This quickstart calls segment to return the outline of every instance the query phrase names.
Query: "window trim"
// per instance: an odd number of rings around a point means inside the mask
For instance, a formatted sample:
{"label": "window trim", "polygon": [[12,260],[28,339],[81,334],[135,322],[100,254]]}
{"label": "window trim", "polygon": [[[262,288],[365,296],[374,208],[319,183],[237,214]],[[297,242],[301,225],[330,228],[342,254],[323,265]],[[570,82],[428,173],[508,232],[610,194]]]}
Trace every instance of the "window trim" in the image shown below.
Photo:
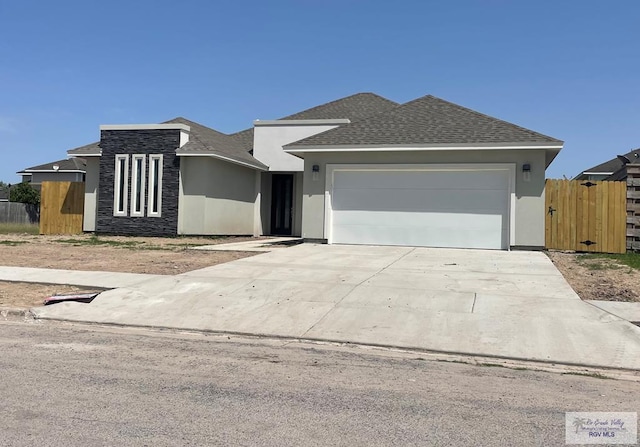
{"label": "window trim", "polygon": [[[149,170],[147,192],[148,190],[148,198],[147,217],[161,217],[162,213],[162,198],[163,166],[163,154],[149,154]],[[157,204],[154,195],[154,184],[157,180],[158,187]],[[155,161],[158,160],[158,170],[155,169]],[[155,206],[158,210],[153,212]]]}
{"label": "window trim", "polygon": [[[129,182],[129,154],[119,154],[115,156],[114,194],[113,211],[113,216],[128,216],[128,204]],[[124,179],[122,179],[122,170],[120,169],[122,160],[124,163]],[[120,196],[122,196],[122,203],[120,200]]]}
{"label": "window trim", "polygon": [[[145,213],[145,199],[146,177],[146,155],[138,154],[132,155],[131,180],[131,192],[130,215],[133,217],[144,217]],[[141,166],[140,179],[138,179],[138,161],[141,161]],[[137,199],[139,199],[140,209],[136,210]],[[140,180],[140,191],[138,191],[138,180]]]}

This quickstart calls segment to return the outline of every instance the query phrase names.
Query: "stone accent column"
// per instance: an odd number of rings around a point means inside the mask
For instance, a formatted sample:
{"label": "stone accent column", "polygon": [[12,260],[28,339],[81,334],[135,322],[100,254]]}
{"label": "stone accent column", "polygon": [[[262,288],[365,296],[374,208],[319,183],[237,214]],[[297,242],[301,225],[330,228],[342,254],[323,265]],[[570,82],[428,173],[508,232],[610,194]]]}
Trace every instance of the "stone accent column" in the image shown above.
{"label": "stone accent column", "polygon": [[627,167],[627,251],[640,251],[640,164],[628,164]]}

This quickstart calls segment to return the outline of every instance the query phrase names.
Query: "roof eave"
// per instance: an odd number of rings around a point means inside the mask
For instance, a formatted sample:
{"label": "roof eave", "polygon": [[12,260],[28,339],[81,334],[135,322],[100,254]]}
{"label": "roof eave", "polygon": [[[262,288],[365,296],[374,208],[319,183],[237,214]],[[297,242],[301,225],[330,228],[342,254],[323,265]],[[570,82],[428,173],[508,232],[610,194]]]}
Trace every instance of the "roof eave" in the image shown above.
{"label": "roof eave", "polygon": [[230,157],[226,157],[222,155],[213,153],[193,152],[180,152],[176,151],[176,156],[197,157],[210,157],[215,158],[242,166],[262,171],[268,171],[268,167],[266,165],[262,166],[239,160],[234,159]]}
{"label": "roof eave", "polygon": [[98,157],[102,156],[102,152],[98,153],[75,153],[67,152],[67,155],[70,157],[78,158],[93,157]]}
{"label": "roof eave", "polygon": [[284,146],[284,151],[290,153],[319,152],[369,152],[388,151],[392,152],[409,151],[420,151],[469,150],[524,150],[541,149],[558,152],[563,148],[563,142],[541,142],[529,143],[526,142],[522,143],[497,143],[443,144],[421,144],[399,145],[362,144],[344,145],[297,145],[294,143]]}

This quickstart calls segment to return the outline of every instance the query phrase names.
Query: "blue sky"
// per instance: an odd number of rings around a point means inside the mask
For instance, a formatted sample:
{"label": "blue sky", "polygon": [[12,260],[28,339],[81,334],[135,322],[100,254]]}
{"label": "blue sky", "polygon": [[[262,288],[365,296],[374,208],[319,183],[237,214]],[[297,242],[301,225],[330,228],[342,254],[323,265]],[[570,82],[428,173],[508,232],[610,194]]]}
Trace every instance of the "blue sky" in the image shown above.
{"label": "blue sky", "polygon": [[547,177],[571,176],[590,166],[640,146],[640,3],[631,1],[420,1],[292,0],[288,1],[102,0],[0,1],[0,181],[17,182],[19,169],[67,157],[65,150],[99,140],[99,124],[152,123],[182,116],[228,133],[250,127],[253,119],[274,119],[357,92],[371,91],[402,103],[428,93],[566,141],[565,148],[548,170]]}

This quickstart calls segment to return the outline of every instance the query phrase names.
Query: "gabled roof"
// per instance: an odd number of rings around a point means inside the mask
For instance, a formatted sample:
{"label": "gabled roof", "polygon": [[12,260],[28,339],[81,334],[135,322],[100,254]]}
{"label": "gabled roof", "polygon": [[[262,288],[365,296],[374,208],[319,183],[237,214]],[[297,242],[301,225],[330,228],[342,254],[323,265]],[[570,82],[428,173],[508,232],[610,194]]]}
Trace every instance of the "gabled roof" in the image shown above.
{"label": "gabled roof", "polygon": [[99,146],[99,142],[95,142],[76,148],[67,151],[67,154],[71,156],[89,156],[94,155],[98,156],[101,155],[101,149]]}
{"label": "gabled roof", "polygon": [[[86,161],[81,158],[69,158],[71,159],[66,159],[55,161],[40,165],[31,167],[18,172],[17,174],[29,174],[35,172],[86,172]],[[53,169],[57,165],[59,169]]]}
{"label": "gabled roof", "polygon": [[373,93],[364,92],[359,93],[336,100],[281,118],[281,120],[305,120],[328,119],[348,119],[352,121],[357,121],[394,108],[399,104],[395,102]]}
{"label": "gabled roof", "polygon": [[[616,172],[622,168],[625,164],[622,160],[617,157],[588,169],[584,170],[580,175],[590,173],[602,173],[612,174]],[[625,157],[631,161],[631,163],[640,163],[640,148],[631,151],[623,155]]]}
{"label": "gabled roof", "polygon": [[268,167],[254,158],[242,144],[239,139],[186,119],[179,117],[164,123],[179,123],[188,125],[190,127],[189,140],[185,145],[175,151],[179,155],[204,155],[211,154],[227,160],[246,165],[260,169],[268,169]]}
{"label": "gabled roof", "polygon": [[561,145],[562,141],[486,115],[432,96],[427,95],[373,116],[312,136],[285,146],[285,148],[298,148],[302,149],[314,146],[396,146],[478,144],[539,143]]}
{"label": "gabled roof", "polygon": [[[348,119],[354,122],[394,108],[399,104],[395,102],[373,93],[365,92],[355,94],[326,103],[294,114],[279,118],[279,120],[308,120],[331,119]],[[250,150],[253,148],[253,128],[249,128],[231,135],[239,140],[245,149]]]}

